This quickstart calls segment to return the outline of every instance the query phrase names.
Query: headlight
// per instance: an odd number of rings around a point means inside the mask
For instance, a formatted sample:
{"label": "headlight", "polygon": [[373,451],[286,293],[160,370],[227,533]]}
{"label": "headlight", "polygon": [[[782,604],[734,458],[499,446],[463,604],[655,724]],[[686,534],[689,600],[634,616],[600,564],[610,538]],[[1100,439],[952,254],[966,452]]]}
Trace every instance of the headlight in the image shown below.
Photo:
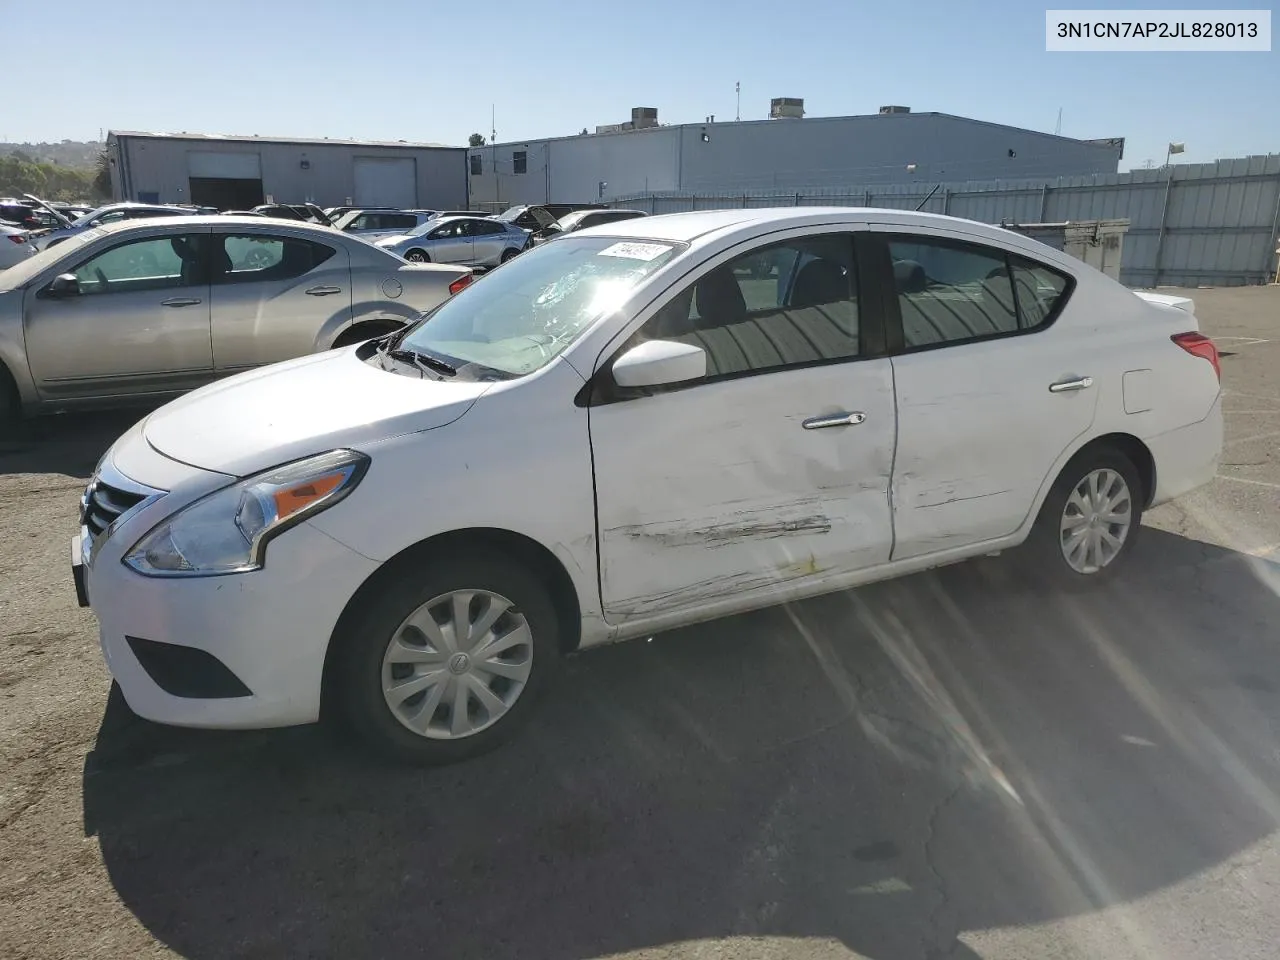
{"label": "headlight", "polygon": [[272,469],[214,492],[169,517],[143,536],[127,553],[122,562],[146,576],[203,576],[251,571],[263,567],[267,542],[288,528],[340,501],[354,489],[367,469],[370,458],[353,450],[337,450]]}

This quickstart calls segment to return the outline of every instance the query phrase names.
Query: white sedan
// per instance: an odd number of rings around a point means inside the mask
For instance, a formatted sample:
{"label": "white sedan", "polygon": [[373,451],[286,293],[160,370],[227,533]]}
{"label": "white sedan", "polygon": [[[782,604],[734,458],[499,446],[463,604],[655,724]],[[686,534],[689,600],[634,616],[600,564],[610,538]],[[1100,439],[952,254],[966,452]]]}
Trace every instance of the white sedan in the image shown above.
{"label": "white sedan", "polygon": [[37,251],[30,239],[29,231],[21,228],[0,224],[0,270],[6,269],[36,255]]}
{"label": "white sedan", "polygon": [[567,652],[1018,547],[1027,572],[1066,589],[1108,580],[1132,551],[1144,510],[1207,483],[1216,472],[1222,441],[1218,356],[1186,300],[1134,294],[1083,263],[1009,231],[936,215],[873,209],[794,208],[690,213],[639,219],[579,232],[518,257],[392,338],[267,367],[198,391],[155,412],[114,443],[89,485],[71,558],[80,593],[98,615],[105,658],[134,711],[152,720],[195,727],[256,727],[308,723],[333,708],[388,754],[415,762],[446,762],[488,749],[520,727]]}

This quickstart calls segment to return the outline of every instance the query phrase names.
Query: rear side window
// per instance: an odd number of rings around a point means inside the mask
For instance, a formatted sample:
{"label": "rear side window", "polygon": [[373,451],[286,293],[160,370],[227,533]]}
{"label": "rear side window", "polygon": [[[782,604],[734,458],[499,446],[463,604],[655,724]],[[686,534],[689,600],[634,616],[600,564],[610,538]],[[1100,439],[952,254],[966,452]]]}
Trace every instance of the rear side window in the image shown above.
{"label": "rear side window", "polygon": [[216,272],[218,281],[224,283],[234,283],[285,280],[301,276],[331,258],[337,251],[325,245],[301,239],[254,234],[250,235],[227,235],[222,237],[222,269]]}
{"label": "rear side window", "polygon": [[381,216],[380,229],[394,229],[401,230],[410,229],[418,225],[418,219],[415,215],[409,214],[385,214]]}
{"label": "rear side window", "polygon": [[995,248],[946,239],[902,236],[890,239],[889,248],[906,349],[972,341],[1032,330],[1050,323],[1064,301],[1069,285],[1068,278],[1052,269]]}

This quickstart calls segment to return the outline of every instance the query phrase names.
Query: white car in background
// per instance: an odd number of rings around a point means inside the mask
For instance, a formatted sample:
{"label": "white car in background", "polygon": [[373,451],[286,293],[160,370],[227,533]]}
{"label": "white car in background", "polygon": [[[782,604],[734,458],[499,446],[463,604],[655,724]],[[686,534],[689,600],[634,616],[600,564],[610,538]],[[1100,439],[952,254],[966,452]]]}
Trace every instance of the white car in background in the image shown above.
{"label": "white car in background", "polygon": [[521,726],[566,652],[1017,548],[1021,570],[1068,589],[1108,581],[1132,552],[1144,510],[1210,482],[1223,445],[1218,356],[1185,299],[1136,295],[1085,264],[1010,231],[936,215],[877,209],[789,208],[688,213],[645,218],[577,232],[518,257],[392,338],[258,370],[198,391],[151,414],[111,446],[89,484],[70,558],[79,593],[97,614],[106,661],[134,711],[155,721],[208,728],[306,724],[333,706],[378,748],[407,761],[446,762],[487,750]]}
{"label": "white car in background", "polygon": [[401,235],[416,229],[437,216],[436,211],[426,210],[366,210],[356,209],[348,212],[337,218],[333,223],[333,228],[358,237],[369,242],[385,237]]}
{"label": "white car in background", "polygon": [[21,228],[0,224],[0,270],[6,269],[36,255],[37,251],[29,236],[29,231]]}

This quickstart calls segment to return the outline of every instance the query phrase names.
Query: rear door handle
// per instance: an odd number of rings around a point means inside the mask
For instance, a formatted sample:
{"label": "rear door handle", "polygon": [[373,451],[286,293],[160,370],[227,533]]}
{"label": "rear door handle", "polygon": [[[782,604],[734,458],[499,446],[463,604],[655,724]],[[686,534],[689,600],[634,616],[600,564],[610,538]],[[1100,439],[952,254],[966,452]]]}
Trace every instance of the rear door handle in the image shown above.
{"label": "rear door handle", "polygon": [[305,290],[306,295],[319,296],[324,296],[342,293],[342,288],[335,286],[316,286]]}
{"label": "rear door handle", "polygon": [[176,297],[167,299],[162,301],[162,305],[169,307],[183,307],[201,304],[203,300],[196,298],[186,298]]}
{"label": "rear door handle", "polygon": [[809,418],[802,422],[803,428],[807,430],[853,425],[859,425],[865,421],[866,415],[861,412],[844,412]]}
{"label": "rear door handle", "polygon": [[1073,379],[1059,381],[1051,384],[1048,388],[1050,392],[1055,393],[1071,392],[1084,390],[1090,388],[1093,384],[1093,378],[1087,376]]}

